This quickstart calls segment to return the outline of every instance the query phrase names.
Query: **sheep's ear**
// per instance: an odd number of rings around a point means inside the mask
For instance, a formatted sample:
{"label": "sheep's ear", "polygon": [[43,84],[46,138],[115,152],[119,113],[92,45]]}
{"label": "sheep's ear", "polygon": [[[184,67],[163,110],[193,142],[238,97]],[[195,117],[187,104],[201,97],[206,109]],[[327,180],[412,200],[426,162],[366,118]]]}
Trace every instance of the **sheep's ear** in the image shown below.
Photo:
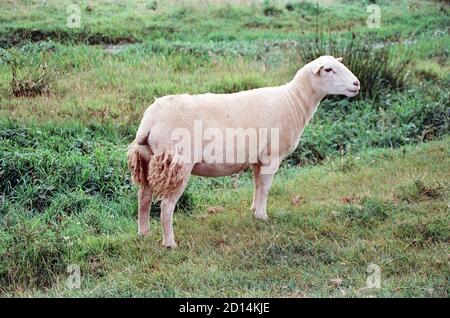
{"label": "sheep's ear", "polygon": [[337,61],[342,62],[343,58],[341,57],[336,58]]}
{"label": "sheep's ear", "polygon": [[320,63],[317,63],[313,65],[312,70],[313,74],[318,74],[320,71],[324,66],[324,65]]}

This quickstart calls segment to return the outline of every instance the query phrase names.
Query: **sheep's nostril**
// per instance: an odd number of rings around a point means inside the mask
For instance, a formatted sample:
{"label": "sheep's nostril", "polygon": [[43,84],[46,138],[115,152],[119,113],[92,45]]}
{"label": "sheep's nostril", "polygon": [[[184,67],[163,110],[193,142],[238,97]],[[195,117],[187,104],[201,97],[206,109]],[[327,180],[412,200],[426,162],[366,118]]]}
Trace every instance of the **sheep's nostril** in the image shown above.
{"label": "sheep's nostril", "polygon": [[356,81],[352,83],[356,86],[359,86],[360,85],[359,81]]}

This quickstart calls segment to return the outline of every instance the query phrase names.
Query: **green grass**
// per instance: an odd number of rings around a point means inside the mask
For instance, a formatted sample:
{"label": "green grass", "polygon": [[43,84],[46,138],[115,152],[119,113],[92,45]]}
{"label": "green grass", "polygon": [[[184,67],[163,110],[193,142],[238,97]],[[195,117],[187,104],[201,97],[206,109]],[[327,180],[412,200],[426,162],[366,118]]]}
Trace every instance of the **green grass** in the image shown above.
{"label": "green grass", "polygon": [[[213,4],[199,7],[196,0],[174,5],[174,1],[95,1],[93,6],[81,0],[81,29],[71,29],[66,26],[68,1],[5,1],[0,4],[0,292],[2,296],[294,296],[448,297],[449,187],[449,131],[450,39],[448,35],[449,5],[442,1],[377,1],[382,11],[381,29],[369,29],[366,25],[368,1],[322,1],[318,11],[313,1],[265,1],[253,6],[237,0],[228,5]],[[285,161],[269,197],[269,222],[259,222],[251,216],[252,181],[248,172],[230,178],[192,179],[175,216],[175,232],[180,248],[171,252],[160,247],[161,235],[157,202],[153,207],[150,238],[139,238],[136,234],[137,189],[131,185],[125,157],[126,144],[132,141],[144,109],[157,97],[179,93],[230,92],[287,83],[313,52],[309,50],[319,31],[344,44],[338,49],[355,72],[377,73],[359,99],[326,98],[303,135],[298,149]],[[82,290],[66,289],[67,265],[79,264],[82,274]],[[378,290],[365,289],[369,263],[381,266],[382,288]],[[375,49],[384,44],[388,56],[372,50],[370,57],[351,45],[352,36]],[[222,213],[207,213],[208,207],[224,207]],[[386,60],[394,66],[386,72],[379,72]],[[398,73],[394,70],[404,61],[409,61]],[[371,72],[363,67],[370,62]],[[383,85],[387,79],[395,85]]]}
{"label": "green grass", "polygon": [[[249,174],[242,175],[237,183],[233,178],[208,179],[192,178],[190,188],[195,204],[192,214],[175,213],[175,228],[179,249],[171,251],[160,247],[160,225],[157,217],[151,220],[151,234],[147,239],[136,236],[135,212],[136,208],[135,190],[128,187],[117,195],[111,196],[74,189],[57,189],[51,204],[42,211],[33,211],[8,196],[3,206],[1,235],[2,257],[0,277],[5,295],[30,296],[236,296],[448,296],[447,244],[450,236],[448,207],[449,201],[449,150],[450,139],[393,150],[370,150],[344,159],[355,161],[350,169],[342,169],[345,161],[338,159],[319,166],[301,169],[284,168],[277,177],[269,199],[269,222],[255,220],[249,210],[252,188]],[[82,289],[69,291],[65,286],[66,266],[71,263],[80,265],[82,274]],[[366,268],[371,262],[381,266],[382,286],[379,290],[365,290]],[[209,206],[223,206],[224,212],[210,214],[205,210]],[[419,179],[421,183],[419,190],[404,190]],[[338,287],[333,283],[336,278],[343,280]],[[291,200],[299,195],[298,203]]]}
{"label": "green grass", "polygon": [[[189,41],[220,40],[232,40],[240,38],[248,40],[261,39],[292,39],[298,37],[299,30],[305,33],[313,33],[317,27],[314,1],[298,5],[298,1],[291,1],[295,6],[291,12],[285,8],[285,1],[273,1],[274,14],[265,15],[265,6],[259,5],[255,6],[238,4],[224,5],[211,4],[198,6],[195,1],[174,5],[174,1],[159,1],[156,10],[150,5],[153,1],[142,1],[131,4],[124,1],[96,1],[90,12],[86,0],[80,3],[81,16],[81,27],[77,29],[70,29],[66,26],[68,15],[66,11],[72,0],[43,2],[39,1],[29,1],[21,3],[14,1],[7,1],[1,5],[1,15],[0,42],[5,46],[17,45],[28,39],[55,39],[65,42],[85,42],[93,44],[127,42],[137,42],[149,39],[164,39]],[[394,2],[381,1],[383,29],[372,32],[366,25],[368,14],[366,10],[369,1],[360,1],[350,4],[346,1],[333,1],[319,7],[320,23],[327,28],[337,31],[344,31],[350,29],[357,32],[363,32],[379,38],[391,38],[406,37],[445,28],[448,17],[448,8],[442,3],[438,5],[428,1],[421,1],[416,4],[403,0]]]}

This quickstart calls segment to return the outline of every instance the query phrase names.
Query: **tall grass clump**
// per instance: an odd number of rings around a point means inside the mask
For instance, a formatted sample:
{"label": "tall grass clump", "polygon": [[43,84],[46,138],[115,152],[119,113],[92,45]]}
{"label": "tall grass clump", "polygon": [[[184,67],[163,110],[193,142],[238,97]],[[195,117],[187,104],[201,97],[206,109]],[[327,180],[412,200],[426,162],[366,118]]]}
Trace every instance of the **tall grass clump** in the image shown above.
{"label": "tall grass clump", "polygon": [[366,227],[371,227],[379,224],[386,220],[395,210],[394,206],[390,202],[385,202],[377,198],[367,197],[363,197],[365,198],[358,199],[354,202],[342,206],[340,216],[346,218],[351,222],[358,225],[362,225]]}
{"label": "tall grass clump", "polygon": [[263,8],[263,12],[265,16],[273,16],[278,15],[282,13],[282,10],[271,3],[273,1],[268,0],[264,0]]}
{"label": "tall grass clump", "polygon": [[307,1],[299,1],[294,3],[290,2],[286,3],[285,8],[289,11],[298,11],[302,13],[302,16],[307,15],[315,15],[319,13],[323,12],[323,9],[319,7],[318,3],[314,3]]}
{"label": "tall grass clump", "polygon": [[11,70],[10,93],[15,97],[33,97],[41,95],[47,95],[51,93],[51,85],[54,78],[51,70],[48,66],[48,55],[45,51],[40,54],[25,55],[18,51],[13,50],[7,51],[3,49],[0,53],[0,62],[7,64]]}
{"label": "tall grass clump", "polygon": [[446,192],[447,188],[444,184],[437,183],[433,184],[425,184],[423,180],[417,179],[401,185],[396,188],[394,192],[394,196],[398,199],[410,203],[414,203],[425,200],[436,200],[444,197]]}
{"label": "tall grass clump", "polygon": [[361,91],[357,98],[377,98],[387,91],[400,89],[405,86],[408,74],[408,68],[409,60],[407,56],[399,57],[395,56],[393,50],[387,45],[383,46],[365,38],[357,37],[353,34],[350,39],[338,39],[330,35],[321,33],[311,42],[303,41],[300,47],[300,57],[303,63],[307,63],[322,55],[330,55],[343,58],[343,62],[359,79],[361,83]]}

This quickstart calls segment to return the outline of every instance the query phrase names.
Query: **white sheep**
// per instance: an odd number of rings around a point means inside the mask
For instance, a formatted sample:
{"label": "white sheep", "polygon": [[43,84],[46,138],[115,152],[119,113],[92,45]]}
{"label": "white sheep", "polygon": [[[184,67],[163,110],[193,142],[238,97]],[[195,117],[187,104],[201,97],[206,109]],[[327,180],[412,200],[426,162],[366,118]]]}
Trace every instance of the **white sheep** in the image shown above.
{"label": "white sheep", "polygon": [[[303,131],[313,116],[320,102],[326,95],[337,94],[352,97],[359,93],[360,83],[353,73],[341,63],[341,59],[330,56],[322,56],[300,69],[290,83],[276,87],[268,87],[228,94],[175,95],[158,98],[145,112],[134,141],[130,146],[128,152],[128,161],[133,180],[139,186],[138,233],[145,236],[149,231],[149,212],[153,196],[161,199],[161,219],[163,230],[163,245],[167,247],[176,247],[172,224],[175,205],[186,187],[190,175],[207,176],[221,176],[230,175],[251,167],[255,188],[252,206],[256,218],[267,219],[266,205],[269,191],[281,161],[297,147]],[[245,142],[233,142],[243,136]],[[235,135],[226,135],[233,128]]]}

